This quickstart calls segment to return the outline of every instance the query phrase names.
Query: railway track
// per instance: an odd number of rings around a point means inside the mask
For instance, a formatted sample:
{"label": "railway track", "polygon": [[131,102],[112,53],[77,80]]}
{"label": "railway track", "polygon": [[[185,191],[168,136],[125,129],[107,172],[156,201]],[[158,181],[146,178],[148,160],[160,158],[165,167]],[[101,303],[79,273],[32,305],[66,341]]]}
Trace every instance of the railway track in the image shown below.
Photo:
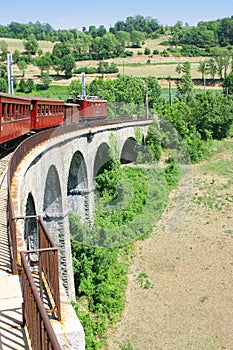
{"label": "railway track", "polygon": [[22,324],[22,295],[19,277],[12,274],[11,260],[7,228],[7,196],[8,192],[7,181],[7,170],[12,151],[6,155],[0,157],[0,349],[5,350],[9,350],[13,349],[18,350],[28,350],[27,342]]}
{"label": "railway track", "polygon": [[8,237],[7,230],[7,172],[8,164],[12,153],[8,153],[7,155],[1,158],[0,159],[0,274],[11,273],[11,266]]}

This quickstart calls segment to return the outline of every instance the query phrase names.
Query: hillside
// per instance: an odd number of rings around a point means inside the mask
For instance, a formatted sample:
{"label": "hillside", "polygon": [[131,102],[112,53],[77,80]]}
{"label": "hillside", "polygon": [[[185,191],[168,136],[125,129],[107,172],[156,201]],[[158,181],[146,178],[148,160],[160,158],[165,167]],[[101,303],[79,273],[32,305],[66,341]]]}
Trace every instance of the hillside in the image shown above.
{"label": "hillside", "polygon": [[[168,87],[167,77],[176,78],[180,77],[176,71],[176,65],[187,61],[191,63],[191,74],[194,79],[201,79],[201,74],[198,70],[198,65],[200,61],[207,59],[206,57],[176,57],[171,55],[167,58],[160,54],[156,55],[151,54],[146,56],[144,53],[145,48],[149,48],[153,53],[153,50],[159,50],[160,53],[167,48],[160,43],[168,38],[166,37],[162,37],[158,39],[147,39],[141,49],[129,49],[134,52],[132,57],[108,59],[106,61],[110,63],[112,62],[116,63],[120,74],[132,75],[133,76],[145,77],[151,75],[158,78],[162,87]],[[72,80],[77,79],[81,79],[80,75],[75,75],[71,78],[67,79],[62,75],[57,76],[55,72],[51,69],[49,72],[52,80],[52,85],[56,85],[69,86]],[[23,52],[24,49],[22,40],[17,39],[1,38],[7,43],[9,51],[12,53],[16,50]],[[32,65],[28,65],[27,70],[26,68],[24,79],[32,78],[35,83],[40,83],[40,70],[36,67]],[[39,47],[44,53],[48,51],[51,52],[54,44],[47,41],[38,41]],[[97,67],[99,62],[91,60],[89,61],[76,61],[76,67],[78,68],[88,66]],[[13,69],[15,77],[19,81],[22,77],[22,73],[18,68],[16,64],[14,64]],[[89,83],[95,78],[100,77],[100,74],[91,74],[86,76],[86,82]],[[115,79],[116,74],[112,74],[110,75],[105,75],[105,78]],[[200,80],[197,85],[198,87],[202,86],[202,82]],[[175,87],[175,82],[172,82],[172,86]],[[214,87],[219,87],[217,82]]]}
{"label": "hillside", "polygon": [[200,164],[192,165],[190,179],[193,183],[190,202],[184,217],[180,222],[176,221],[179,216],[173,217],[173,226],[168,225],[177,194],[176,190],[172,195],[169,206],[160,221],[154,228],[153,234],[150,238],[136,243],[131,261],[126,300],[126,305],[122,320],[117,326],[114,332],[110,333],[109,344],[111,350],[123,349],[140,350],[216,350],[225,349],[229,350],[233,348],[233,340],[232,331],[233,327],[232,310],[233,306],[232,291],[233,285],[232,274],[233,226],[232,205],[233,197],[232,166],[233,144],[232,139],[218,145],[213,156]]}

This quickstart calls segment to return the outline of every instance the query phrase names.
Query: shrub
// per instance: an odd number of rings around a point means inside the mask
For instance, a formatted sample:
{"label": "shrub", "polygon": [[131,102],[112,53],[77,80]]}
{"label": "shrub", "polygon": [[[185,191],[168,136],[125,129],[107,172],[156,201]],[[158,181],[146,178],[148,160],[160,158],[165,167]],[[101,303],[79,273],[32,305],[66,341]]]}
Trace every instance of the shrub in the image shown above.
{"label": "shrub", "polygon": [[151,51],[150,49],[146,47],[144,51],[145,56],[146,55],[150,55]]}

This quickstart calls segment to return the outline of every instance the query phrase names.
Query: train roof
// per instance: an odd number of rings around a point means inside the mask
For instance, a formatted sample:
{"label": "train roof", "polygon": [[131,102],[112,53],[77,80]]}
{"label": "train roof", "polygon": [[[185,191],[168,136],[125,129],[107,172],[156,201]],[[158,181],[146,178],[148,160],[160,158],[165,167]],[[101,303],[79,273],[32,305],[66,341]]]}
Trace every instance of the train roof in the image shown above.
{"label": "train roof", "polygon": [[38,101],[47,102],[51,102],[62,103],[63,105],[64,101],[62,100],[54,98],[50,98],[39,96],[28,96],[30,97],[32,101]]}
{"label": "train roof", "polygon": [[9,94],[2,92],[0,92],[0,98],[4,98],[8,100],[21,100],[29,102],[31,101],[31,98],[29,96],[15,95]]}
{"label": "train roof", "polygon": [[2,92],[0,92],[0,97],[11,100],[22,100],[30,102],[33,101],[51,102],[60,103],[64,104],[64,101],[59,99],[54,98],[50,98],[39,96],[31,96],[17,95],[9,94]]}

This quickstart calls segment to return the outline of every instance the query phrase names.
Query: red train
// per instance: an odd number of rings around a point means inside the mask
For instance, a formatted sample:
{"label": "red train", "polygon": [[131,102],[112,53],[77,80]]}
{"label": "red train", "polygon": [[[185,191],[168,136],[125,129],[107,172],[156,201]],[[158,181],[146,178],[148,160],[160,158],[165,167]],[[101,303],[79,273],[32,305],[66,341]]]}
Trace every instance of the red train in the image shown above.
{"label": "red train", "polygon": [[67,103],[61,100],[41,97],[27,96],[28,97],[12,95],[0,92],[0,144],[2,144],[33,131],[37,131],[52,127],[58,126],[64,124],[78,123],[79,121],[103,118],[107,117],[107,101],[99,99],[98,97],[80,97],[73,99],[69,99]]}
{"label": "red train", "polygon": [[108,101],[99,99],[97,96],[87,96],[83,97],[77,97],[73,99],[69,99],[68,101],[77,104],[79,112],[79,117],[80,121],[83,120],[93,119],[91,118],[99,119],[107,116],[107,102]]}

